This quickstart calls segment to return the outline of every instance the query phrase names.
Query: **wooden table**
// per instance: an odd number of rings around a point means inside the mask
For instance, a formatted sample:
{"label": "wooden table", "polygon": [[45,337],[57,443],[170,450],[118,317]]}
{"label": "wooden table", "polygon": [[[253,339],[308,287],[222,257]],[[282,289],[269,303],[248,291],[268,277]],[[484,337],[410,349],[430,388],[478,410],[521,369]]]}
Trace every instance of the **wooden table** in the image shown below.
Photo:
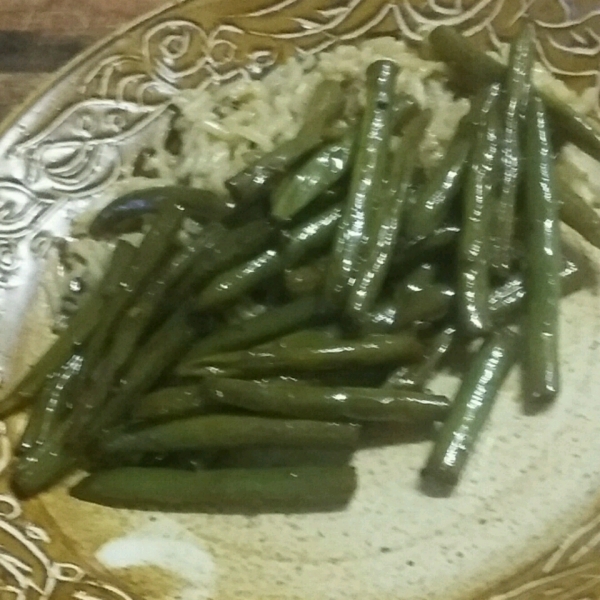
{"label": "wooden table", "polygon": [[0,120],[4,117],[10,109],[17,105],[45,79],[78,53],[118,27],[166,3],[166,0],[0,0]]}

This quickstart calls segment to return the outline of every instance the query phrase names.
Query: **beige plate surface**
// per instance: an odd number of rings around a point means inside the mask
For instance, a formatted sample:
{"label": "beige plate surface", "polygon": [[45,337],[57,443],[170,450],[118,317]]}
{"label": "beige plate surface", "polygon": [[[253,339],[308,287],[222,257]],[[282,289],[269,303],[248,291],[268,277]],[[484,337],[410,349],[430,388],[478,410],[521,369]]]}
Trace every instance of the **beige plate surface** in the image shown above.
{"label": "beige plate surface", "polygon": [[[414,481],[428,447],[420,443],[364,450],[357,459],[360,488],[348,511],[330,515],[240,517],[151,515],[102,509],[73,501],[57,490],[22,506],[6,492],[0,495],[0,599],[115,600],[133,597],[195,600],[210,599],[394,600],[472,598],[581,600],[600,597],[600,515],[597,510],[600,488],[600,307],[593,286],[566,301],[562,349],[564,360],[564,393],[554,409],[534,419],[522,416],[517,402],[518,376],[513,375],[494,414],[492,426],[456,495],[448,500],[427,499],[417,492]],[[123,167],[131,163],[168,116],[168,100],[184,89],[255,75],[296,52],[314,53],[339,43],[352,43],[366,36],[387,33],[418,42],[424,30],[439,22],[455,25],[487,47],[509,38],[525,15],[535,22],[541,58],[555,73],[580,89],[597,85],[600,50],[600,4],[594,1],[570,0],[188,0],[172,5],[123,30],[73,63],[5,123],[0,133],[0,349],[6,366],[17,348],[17,364],[6,372],[11,378],[43,344],[41,330],[31,325],[23,332],[21,325],[36,286],[38,268],[52,240],[65,233],[69,219],[119,177]],[[0,422],[0,473],[7,470],[11,444]]]}

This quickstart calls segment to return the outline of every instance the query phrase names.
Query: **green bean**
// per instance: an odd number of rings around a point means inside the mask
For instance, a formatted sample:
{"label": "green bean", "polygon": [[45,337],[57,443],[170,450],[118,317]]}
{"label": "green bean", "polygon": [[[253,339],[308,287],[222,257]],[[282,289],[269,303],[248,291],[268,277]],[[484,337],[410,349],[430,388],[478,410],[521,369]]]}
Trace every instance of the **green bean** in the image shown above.
{"label": "green bean", "polygon": [[185,416],[192,414],[204,414],[215,411],[218,404],[209,399],[202,384],[162,388],[144,396],[137,398],[132,407],[131,417],[134,422],[148,421]]}
{"label": "green bean", "polygon": [[68,419],[54,430],[45,443],[32,448],[17,458],[11,476],[11,488],[19,497],[26,498],[33,496],[49,488],[82,463],[82,458],[67,451],[64,446],[65,437],[69,427]]}
{"label": "green bean", "polygon": [[328,127],[334,119],[338,117],[343,101],[343,94],[339,83],[327,80],[319,84],[309,102],[310,112],[310,118],[305,121],[297,135],[293,138],[283,143],[225,182],[226,187],[237,201],[243,204],[253,203],[262,198],[266,198],[278,178],[288,169],[321,143]]}
{"label": "green bean", "polygon": [[264,382],[230,379],[215,377],[206,381],[207,390],[217,401],[262,414],[267,414],[301,419],[367,421],[394,421],[406,423],[420,423],[441,420],[446,416],[450,404],[446,397],[416,391],[350,387],[335,388],[309,385],[293,382]]}
{"label": "green bean", "polygon": [[[491,83],[503,80],[506,75],[507,68],[493,58],[482,52],[472,43],[450,27],[440,25],[429,34],[429,41],[437,57],[450,65],[459,75],[459,81],[471,89],[476,89]],[[537,92],[544,102],[553,127],[565,138],[596,159],[600,161],[600,127],[592,120],[578,113],[575,109],[552,94],[538,89]]]}
{"label": "green bean", "polygon": [[366,318],[379,296],[389,269],[393,252],[401,225],[404,208],[413,178],[416,165],[417,153],[415,149],[419,146],[431,116],[430,111],[425,111],[406,126],[402,140],[392,158],[392,165],[388,179],[389,188],[379,201],[376,215],[366,233],[368,237],[359,254],[360,265],[356,271],[356,279],[350,291],[346,307],[346,314],[354,324],[359,326]]}
{"label": "green bean", "polygon": [[501,385],[506,377],[516,357],[518,336],[506,327],[494,333],[482,346],[462,381],[458,392],[451,406],[450,413],[437,435],[434,445],[422,474],[424,489],[435,495],[448,493],[449,489],[457,483],[480,433],[488,418]]}
{"label": "green bean", "polygon": [[386,173],[388,150],[393,128],[393,108],[395,100],[395,86],[398,68],[394,62],[387,60],[373,62],[367,69],[367,95],[366,106],[358,135],[356,156],[352,170],[349,193],[344,207],[341,221],[338,226],[327,282],[326,295],[329,301],[340,308],[345,305],[357,269],[360,250],[367,232],[371,230],[373,221],[376,217],[383,191],[383,181]]}
{"label": "green bean", "polygon": [[19,454],[46,442],[69,408],[69,393],[72,388],[73,378],[79,374],[83,364],[83,359],[81,355],[76,353],[49,379],[38,398],[29,417],[27,425],[20,441]]}
{"label": "green bean", "polygon": [[491,233],[491,267],[493,271],[504,277],[509,273],[512,253],[512,244],[514,232],[514,218],[517,190],[522,164],[520,141],[522,136],[520,124],[526,112],[529,100],[535,54],[533,32],[530,26],[525,26],[512,43],[507,76],[506,89],[507,98],[501,146],[503,171],[500,195],[494,211],[494,226]]}
{"label": "green bean", "polygon": [[356,341],[338,340],[325,340],[319,335],[314,343],[305,337],[299,345],[283,345],[276,343],[266,344],[249,350],[215,355],[201,359],[193,366],[186,368],[179,367],[176,372],[182,376],[199,376],[216,372],[225,376],[233,377],[253,375],[264,375],[289,371],[328,370],[356,366],[364,366],[391,363],[404,360],[411,361],[422,357],[422,346],[414,335],[405,333],[391,335],[373,334]]}
{"label": "green bean", "polygon": [[246,263],[236,267],[217,276],[201,291],[195,303],[195,310],[204,311],[229,304],[262,282],[278,274],[287,266],[292,266],[297,262],[302,260],[313,252],[321,249],[330,242],[341,213],[339,207],[333,207],[294,228],[282,236],[283,240],[281,250],[269,249]]}
{"label": "green bean", "polygon": [[353,447],[357,445],[360,428],[352,424],[344,424],[307,420],[292,420],[251,416],[225,415],[202,415],[180,419],[107,436],[100,442],[100,452],[106,454],[118,454],[132,452],[147,452],[158,453],[209,448],[226,448],[270,444],[287,447]]}
{"label": "green bean", "polygon": [[106,272],[97,289],[98,293],[91,293],[85,301],[80,309],[71,319],[67,327],[45,353],[8,394],[0,401],[0,416],[4,416],[20,409],[27,405],[43,387],[48,377],[60,368],[73,354],[77,348],[87,341],[102,314],[107,299],[114,293],[122,279],[124,271],[129,268],[130,263],[137,249],[127,242],[120,240],[117,244]]}
{"label": "green bean", "polygon": [[499,128],[497,106],[500,88],[497,84],[488,89],[487,96],[481,111],[481,120],[474,147],[473,163],[467,177],[463,194],[463,226],[460,238],[459,250],[458,307],[461,324],[469,333],[478,333],[488,331],[491,325],[488,307],[489,285],[489,268],[490,246],[489,242],[491,219],[494,207],[492,195],[499,148],[498,132]]}
{"label": "green bean", "polygon": [[447,354],[455,339],[456,331],[454,327],[450,326],[439,333],[434,339],[424,361],[410,366],[401,367],[388,376],[384,388],[394,388],[418,390],[424,389],[429,380],[433,377],[435,371],[441,361]]}
{"label": "green bean", "polygon": [[558,307],[560,292],[561,249],[558,216],[558,200],[554,188],[553,156],[544,107],[539,97],[534,95],[530,104],[526,132],[526,150],[529,161],[526,192],[527,260],[525,276],[526,300],[526,322],[527,332],[524,343],[524,355],[525,381],[530,408],[551,401],[559,391],[558,320]]}
{"label": "green bean", "polygon": [[319,301],[315,296],[301,298],[293,302],[271,309],[264,313],[252,318],[221,328],[199,341],[182,360],[179,369],[183,371],[195,368],[197,361],[218,353],[229,352],[246,349],[269,340],[309,326],[320,320],[322,313]]}
{"label": "green bean", "polygon": [[161,186],[132,191],[118,197],[98,212],[89,227],[89,234],[94,238],[109,236],[113,236],[141,229],[145,216],[156,213],[162,204],[169,202],[174,202],[184,207],[186,215],[201,223],[219,221],[232,212],[233,206],[227,199],[207,190],[183,186]]}
{"label": "green bean", "polygon": [[309,467],[253,469],[223,469],[212,471],[187,472],[167,469],[123,468],[93,474],[76,485],[70,492],[75,498],[108,506],[152,510],[180,510],[191,512],[244,513],[318,511],[339,509],[349,502],[356,487],[356,474],[351,466]]}

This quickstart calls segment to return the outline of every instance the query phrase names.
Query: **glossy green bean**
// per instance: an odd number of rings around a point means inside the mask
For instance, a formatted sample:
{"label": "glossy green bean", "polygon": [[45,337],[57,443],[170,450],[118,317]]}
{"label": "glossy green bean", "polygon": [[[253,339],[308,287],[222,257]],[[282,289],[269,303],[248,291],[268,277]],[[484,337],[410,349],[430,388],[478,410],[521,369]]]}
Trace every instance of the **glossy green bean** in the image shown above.
{"label": "glossy green bean", "polygon": [[451,406],[450,413],[439,431],[425,467],[422,472],[423,484],[426,491],[435,495],[445,495],[457,483],[483,427],[487,421],[500,388],[516,358],[518,343],[518,336],[507,328],[497,331],[487,340],[477,354],[462,381],[458,392]]}
{"label": "glossy green bean", "polygon": [[391,363],[402,360],[409,362],[422,357],[422,345],[414,335],[406,333],[390,335],[373,334],[358,340],[327,340],[318,335],[315,342],[311,342],[310,336],[304,337],[301,344],[283,345],[278,343],[266,344],[249,350],[216,355],[201,359],[192,367],[176,369],[179,375],[202,376],[216,371],[224,376],[230,377],[264,375],[289,371],[314,371]]}
{"label": "glossy green bean", "polygon": [[402,140],[391,158],[392,165],[388,177],[388,187],[378,202],[377,213],[372,219],[372,223],[365,233],[368,237],[359,253],[360,266],[356,270],[356,278],[349,293],[345,311],[346,315],[354,325],[359,326],[365,321],[378,299],[390,266],[393,253],[402,223],[404,209],[413,179],[417,161],[417,149],[427,128],[431,115],[429,111],[425,111],[406,126]]}
{"label": "glossy green bean", "polygon": [[216,377],[206,381],[207,390],[217,401],[258,413],[303,419],[311,419],[333,421],[341,420],[360,421],[392,421],[411,423],[431,422],[444,419],[450,405],[447,397],[415,391],[352,387],[335,388],[310,385],[294,382],[265,382],[231,379]]}
{"label": "glossy green bean", "polygon": [[225,182],[226,187],[237,201],[242,204],[254,203],[262,198],[266,200],[273,186],[281,175],[321,143],[328,127],[341,111],[343,100],[343,94],[339,83],[327,80],[318,84],[309,102],[310,110],[310,116],[301,127],[297,135],[293,138],[284,142]]}
{"label": "glossy green bean", "polygon": [[500,194],[494,209],[494,226],[491,232],[490,265],[493,271],[504,278],[510,272],[512,253],[512,245],[514,233],[514,217],[518,184],[523,165],[521,153],[521,123],[525,115],[529,101],[535,55],[533,32],[530,26],[525,26],[512,43],[506,83],[506,104],[501,142],[502,152],[502,177]]}
{"label": "glossy green bean", "polygon": [[358,135],[356,157],[352,169],[349,193],[344,206],[341,220],[338,226],[327,280],[326,297],[335,307],[342,308],[346,303],[357,269],[361,247],[378,211],[383,191],[383,182],[386,175],[389,145],[393,129],[393,108],[395,100],[395,86],[398,69],[397,63],[387,60],[373,62],[367,69],[367,97],[365,110]]}
{"label": "glossy green bean", "polygon": [[141,396],[134,401],[131,411],[131,419],[135,422],[149,421],[174,418],[196,414],[206,414],[215,410],[218,405],[209,398],[202,385],[192,385],[162,388],[146,395]]}
{"label": "glossy green bean", "polygon": [[340,509],[349,502],[356,487],[356,474],[351,466],[311,467],[252,469],[225,469],[191,472],[166,469],[122,468],[93,474],[75,486],[70,492],[75,498],[108,506],[146,510],[182,510],[188,512],[247,513],[280,512],[286,513]]}
{"label": "glossy green bean", "polygon": [[526,148],[529,159],[528,167],[525,205],[527,261],[525,275],[526,300],[526,334],[524,338],[524,379],[530,407],[546,404],[556,396],[560,385],[558,343],[559,330],[558,316],[560,293],[561,246],[558,216],[559,208],[558,197],[554,188],[553,156],[545,112],[541,99],[534,95],[529,107],[526,131]]}
{"label": "glossy green bean", "polygon": [[59,481],[71,471],[81,465],[83,457],[74,455],[65,448],[65,440],[69,425],[68,420],[58,426],[46,440],[44,444],[38,445],[32,448],[18,457],[13,466],[11,477],[11,488],[19,497],[28,498],[47,489]]}
{"label": "glossy green bean", "polygon": [[352,424],[344,424],[307,420],[295,420],[249,416],[229,415],[200,415],[152,425],[142,428],[106,436],[100,443],[100,453],[117,454],[132,452],[147,452],[158,453],[209,448],[225,448],[272,444],[284,447],[353,447],[357,445],[360,428]]}
{"label": "glossy green bean", "polygon": [[69,409],[69,405],[72,401],[69,393],[72,389],[73,378],[79,374],[83,364],[83,357],[77,353],[72,355],[62,367],[50,378],[37,398],[28,420],[27,426],[21,438],[18,451],[20,454],[46,442]]}
{"label": "glossy green bean", "polygon": [[[495,59],[481,51],[472,43],[451,27],[439,26],[430,33],[429,42],[438,58],[449,64],[459,75],[459,82],[471,89],[477,89],[493,82],[504,80],[507,68]],[[542,98],[553,126],[562,136],[596,159],[600,161],[600,127],[593,120],[582,115],[573,108],[549,92],[536,89],[537,94]]]}
{"label": "glossy green bean", "polygon": [[498,101],[500,88],[497,84],[488,89],[486,100],[482,106],[480,122],[473,150],[472,165],[468,173],[463,194],[463,222],[458,251],[459,273],[457,291],[457,300],[459,316],[462,325],[468,333],[473,334],[488,331],[491,325],[488,306],[489,288],[490,232],[494,207],[493,194],[499,147]]}

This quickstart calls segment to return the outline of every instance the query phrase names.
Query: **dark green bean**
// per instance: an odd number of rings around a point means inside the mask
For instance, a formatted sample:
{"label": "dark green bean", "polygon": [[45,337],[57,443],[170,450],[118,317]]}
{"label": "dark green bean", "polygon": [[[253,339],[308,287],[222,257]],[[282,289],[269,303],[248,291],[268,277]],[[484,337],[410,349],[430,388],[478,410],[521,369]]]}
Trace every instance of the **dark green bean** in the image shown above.
{"label": "dark green bean", "polygon": [[156,213],[162,203],[174,202],[184,207],[186,215],[199,222],[204,223],[215,221],[219,221],[232,212],[234,206],[227,199],[207,190],[182,186],[164,186],[146,188],[121,195],[106,206],[95,216],[89,227],[89,234],[95,238],[119,235],[123,233],[140,230],[147,215]]}
{"label": "dark green bean", "polygon": [[316,386],[293,382],[264,382],[230,379],[215,377],[206,381],[207,390],[212,394],[216,401],[262,414],[267,414],[304,419],[366,421],[396,421],[406,423],[418,423],[442,420],[446,415],[450,405],[448,399],[443,396],[414,391],[351,387],[336,388]]}
{"label": "dark green bean", "polygon": [[68,411],[70,401],[69,392],[71,391],[73,378],[79,374],[83,364],[83,357],[79,354],[74,354],[48,381],[36,401],[28,420],[27,426],[20,441],[19,454],[41,444],[45,443]]}
{"label": "dark green bean", "polygon": [[189,512],[246,513],[277,512],[289,513],[340,509],[349,502],[356,487],[356,474],[351,466],[311,467],[252,469],[226,469],[193,472],[154,468],[122,468],[93,474],[76,485],[70,492],[75,498],[108,506],[152,510],[181,510]]}
{"label": "dark green bean", "polygon": [[225,415],[201,415],[153,425],[140,429],[108,435],[101,441],[100,452],[107,454],[118,454],[130,452],[147,452],[158,453],[209,448],[222,448],[272,444],[277,446],[296,447],[355,447],[358,441],[360,428],[352,424],[344,424],[307,420],[292,420],[251,416]]}
{"label": "dark green bean", "polygon": [[243,204],[253,203],[262,198],[266,200],[274,184],[283,173],[321,143],[328,127],[334,119],[338,117],[343,103],[343,94],[339,83],[327,80],[319,84],[309,102],[310,116],[302,126],[296,137],[283,143],[225,182],[226,187],[237,201]]}
{"label": "dark green bean", "polygon": [[463,379],[459,390],[451,406],[450,413],[437,435],[435,443],[422,474],[424,487],[428,493],[445,495],[458,481],[478,437],[487,420],[502,383],[506,377],[516,357],[518,336],[506,327],[494,333],[482,346]]}
{"label": "dark green bean", "polygon": [[544,107],[540,98],[535,94],[530,102],[526,132],[526,147],[528,162],[525,215],[527,228],[527,256],[525,277],[526,299],[526,333],[524,343],[524,353],[525,383],[530,406],[545,404],[554,398],[559,391],[558,320],[558,307],[561,289],[560,279],[561,259],[561,248],[558,215],[559,208],[557,195],[554,189],[553,156]]}
{"label": "dark green bean", "polygon": [[214,411],[218,405],[208,397],[202,385],[194,385],[163,388],[136,399],[132,407],[131,417],[134,422],[148,421],[185,416],[192,414],[204,414]]}
{"label": "dark green bean", "polygon": [[319,300],[313,296],[308,296],[282,306],[275,307],[262,314],[217,330],[195,344],[182,361],[179,369],[183,371],[195,368],[197,361],[219,353],[243,350],[289,333],[295,330],[306,328],[320,320],[322,313]]}
{"label": "dark green bean", "polygon": [[460,227],[455,225],[447,225],[434,230],[428,237],[414,238],[408,241],[404,240],[399,243],[393,258],[390,270],[392,272],[396,271],[400,273],[406,272],[406,269],[422,263],[424,261],[430,260],[444,254],[447,248],[459,240]]}
{"label": "dark green bean", "polygon": [[327,281],[326,296],[330,302],[340,308],[344,306],[351,288],[358,264],[360,250],[368,231],[372,230],[372,225],[379,207],[383,191],[383,183],[387,168],[388,150],[393,128],[393,108],[395,100],[395,88],[398,66],[393,61],[381,60],[373,63],[367,68],[367,101],[357,140],[356,158],[353,165],[349,192],[338,227]]}
{"label": "dark green bean", "polygon": [[424,361],[410,366],[401,367],[392,373],[387,379],[385,386],[387,388],[394,388],[420,390],[424,389],[428,382],[433,376],[437,367],[452,345],[455,338],[456,332],[455,327],[449,326],[442,331],[434,338]]}
{"label": "dark green bean", "polygon": [[44,444],[36,446],[19,456],[15,462],[11,477],[11,487],[19,497],[28,498],[47,489],[59,481],[75,468],[81,465],[82,456],[76,456],[65,449],[65,438],[70,425],[68,419],[54,430]]}
{"label": "dark green bean", "polygon": [[494,226],[491,232],[491,258],[490,262],[492,270],[503,277],[509,274],[511,264],[514,229],[514,216],[518,183],[522,167],[521,147],[520,140],[522,136],[520,124],[525,115],[529,100],[535,54],[533,32],[530,26],[525,26],[512,43],[506,85],[506,93],[507,97],[501,146],[502,150],[502,165],[503,169],[500,195],[494,211]]}
{"label": "dark green bean", "polygon": [[[480,51],[476,46],[451,27],[439,26],[432,31],[429,36],[429,41],[437,57],[450,65],[459,75],[458,79],[461,84],[471,89],[477,89],[490,83],[503,80],[506,76],[507,68],[493,58]],[[560,132],[562,136],[596,159],[600,161],[600,127],[592,120],[580,114],[572,107],[548,92],[537,90],[547,109],[553,127]]]}
{"label": "dark green bean", "polygon": [[289,371],[326,370],[355,366],[364,366],[391,363],[404,360],[409,361],[416,360],[422,356],[422,346],[414,335],[405,333],[390,335],[373,334],[356,341],[338,340],[325,340],[317,334],[316,341],[311,342],[310,336],[302,337],[302,343],[297,345],[283,345],[279,343],[266,344],[249,350],[216,355],[201,359],[193,366],[177,369],[178,374],[184,376],[204,375],[216,371],[222,375],[232,377],[254,375],[264,375]]}
{"label": "dark green bean", "polygon": [[289,448],[270,446],[255,446],[238,449],[220,449],[214,463],[215,468],[221,469],[225,468],[229,469],[286,468],[317,466],[341,466],[349,464],[352,457],[351,452],[347,449],[301,448]]}
{"label": "dark green bean", "polygon": [[8,394],[0,401],[0,416],[4,416],[20,409],[28,404],[43,387],[48,377],[58,370],[73,354],[77,348],[87,341],[101,316],[107,300],[114,292],[123,278],[124,271],[128,269],[137,249],[127,242],[120,240],[117,244],[106,272],[97,289],[99,291],[90,293],[80,309],[71,319],[67,327],[45,353]]}
{"label": "dark green bean", "polygon": [[486,100],[482,106],[480,123],[473,151],[472,165],[468,173],[463,194],[463,224],[459,244],[459,271],[457,296],[459,316],[463,327],[471,334],[488,331],[491,325],[488,307],[489,287],[490,230],[494,208],[493,195],[499,147],[499,138],[498,103],[500,88],[497,84],[488,89]]}
{"label": "dark green bean", "polygon": [[401,225],[404,208],[413,178],[417,160],[416,148],[418,148],[430,120],[431,112],[425,111],[406,126],[401,142],[391,158],[392,164],[388,178],[388,190],[382,192],[382,196],[378,203],[377,214],[371,219],[372,223],[365,233],[368,237],[359,253],[360,266],[356,270],[356,279],[349,293],[346,308],[346,314],[354,324],[359,326],[364,322],[379,296],[388,272]]}

